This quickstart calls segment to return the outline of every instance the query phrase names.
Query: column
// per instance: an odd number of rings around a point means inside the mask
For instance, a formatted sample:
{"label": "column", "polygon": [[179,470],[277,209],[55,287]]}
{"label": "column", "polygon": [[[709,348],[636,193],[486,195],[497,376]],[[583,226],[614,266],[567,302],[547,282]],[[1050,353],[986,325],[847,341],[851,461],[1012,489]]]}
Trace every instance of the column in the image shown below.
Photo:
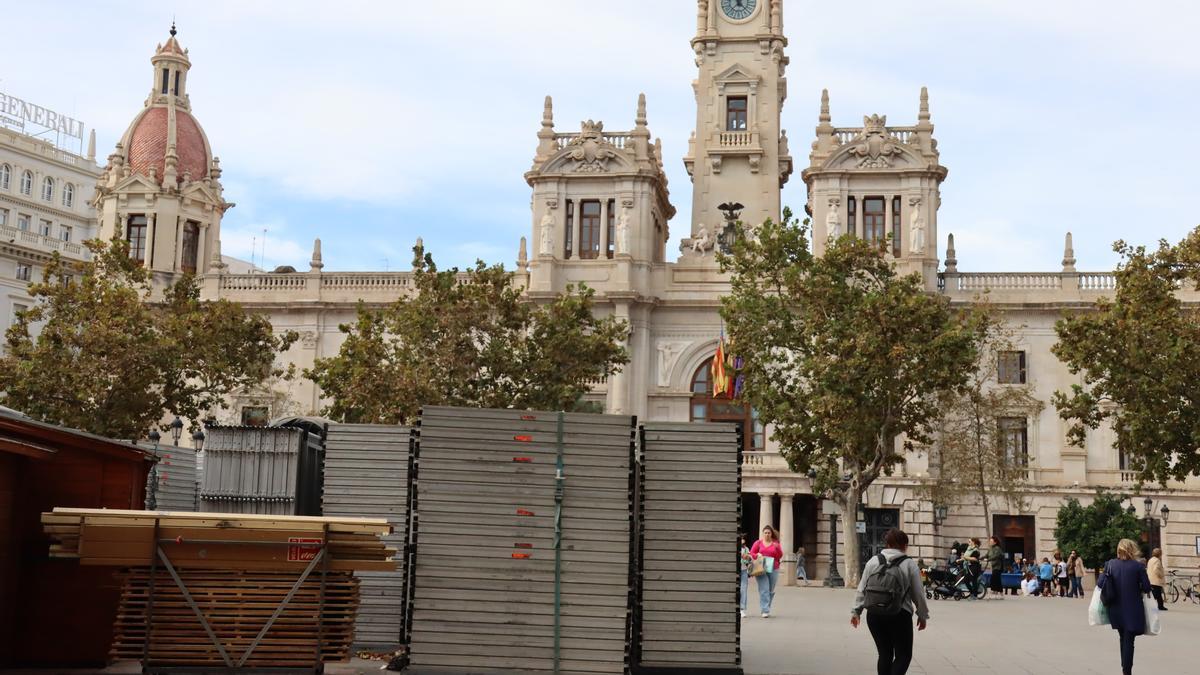
{"label": "column", "polygon": [[793,494],[781,494],[780,523],[779,528],[781,549],[783,549],[783,562],[781,573],[783,577],[780,581],[785,585],[791,586],[795,584],[795,550],[793,518]]}
{"label": "column", "polygon": [[774,493],[759,493],[760,499],[760,514],[759,519],[758,532],[750,533],[749,539],[752,541],[758,539],[761,534],[763,528],[768,525],[773,525],[773,503]]}
{"label": "column", "polygon": [[197,244],[196,275],[207,273],[209,270],[208,251],[207,240],[210,227],[208,223],[203,223],[200,227]]}
{"label": "column", "polygon": [[[626,367],[610,376],[609,381],[609,414],[627,414],[629,407],[629,375]],[[614,314],[617,318],[626,322],[632,328],[629,305],[625,302],[620,302],[615,305]],[[625,338],[621,341],[623,346],[628,347],[629,339]],[[578,209],[576,215],[578,223]]]}
{"label": "column", "polygon": [[602,199],[600,203],[601,205],[600,250],[598,255],[598,259],[606,259],[609,243],[608,230],[609,204],[610,200],[606,199]]}
{"label": "column", "polygon": [[[156,213],[148,213],[146,217],[147,221],[145,248],[145,254],[143,264],[146,269],[153,269],[153,257],[156,239]],[[128,238],[128,232],[125,237]]]}
{"label": "column", "polygon": [[578,260],[580,255],[581,220],[582,204],[582,200],[575,200],[573,211],[573,221],[571,225],[573,235],[572,238],[572,258]]}
{"label": "column", "polygon": [[[892,196],[888,195],[884,195],[885,207],[885,234],[889,234],[895,236],[892,205],[893,201]],[[889,253],[893,250],[895,244],[890,244],[886,247]]]}

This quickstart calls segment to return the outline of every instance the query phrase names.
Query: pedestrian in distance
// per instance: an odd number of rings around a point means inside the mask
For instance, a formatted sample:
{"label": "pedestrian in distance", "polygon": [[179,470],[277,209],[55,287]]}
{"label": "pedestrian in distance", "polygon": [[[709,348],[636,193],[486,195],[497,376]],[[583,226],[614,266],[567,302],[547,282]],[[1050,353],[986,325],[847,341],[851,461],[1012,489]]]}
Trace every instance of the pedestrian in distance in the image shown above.
{"label": "pedestrian in distance", "polygon": [[783,555],[777,532],[771,525],[767,525],[762,528],[761,538],[752,545],[750,553],[753,560],[764,558],[764,563],[768,569],[764,574],[756,577],[760,600],[761,618],[769,618],[778,579],[780,565]]}
{"label": "pedestrian in distance", "polygon": [[1162,552],[1161,548],[1155,548],[1152,552],[1150,558],[1147,563],[1147,573],[1153,596],[1160,611],[1168,611],[1164,604],[1164,595],[1163,591],[1166,584],[1166,571],[1162,561]]}
{"label": "pedestrian in distance", "polygon": [[858,587],[850,623],[855,629],[859,627],[863,609],[867,612],[866,622],[878,651],[877,675],[905,675],[912,660],[913,644],[913,615],[917,615],[917,630],[926,630],[929,613],[917,563],[907,557],[908,536],[900,529],[891,529],[885,534],[883,551],[867,561]]}
{"label": "pedestrian in distance", "polygon": [[1004,560],[1005,554],[999,542],[998,538],[993,536],[989,538],[989,548],[987,556],[991,574],[990,581],[990,589],[996,599],[1003,599],[1003,592],[1002,577],[1004,570]]}
{"label": "pedestrian in distance", "polygon": [[1052,595],[1052,588],[1054,576],[1053,566],[1050,562],[1048,557],[1043,557],[1042,563],[1040,564],[1038,577],[1039,581],[1039,585],[1042,590],[1042,595],[1045,597]]}
{"label": "pedestrian in distance", "polygon": [[1068,588],[1068,582],[1067,565],[1063,560],[1061,552],[1056,551],[1054,554],[1055,559],[1054,568],[1057,587],[1059,597],[1066,597]]}
{"label": "pedestrian in distance", "polygon": [[1076,593],[1076,597],[1084,598],[1083,581],[1086,570],[1081,556],[1074,551],[1072,553],[1075,557],[1073,565],[1074,567],[1073,589]]}
{"label": "pedestrian in distance", "polygon": [[1146,615],[1142,599],[1152,589],[1146,569],[1137,559],[1139,546],[1131,540],[1122,538],[1117,547],[1117,559],[1107,561],[1101,582],[1104,595],[1112,595],[1112,603],[1105,603],[1111,626],[1119,635],[1122,671],[1124,675],[1132,675],[1135,637],[1146,632]]}
{"label": "pedestrian in distance", "polygon": [[1068,588],[1067,597],[1073,598],[1076,597],[1076,588],[1077,588],[1075,572],[1076,567],[1075,563],[1077,556],[1075,551],[1071,551],[1067,559],[1066,564],[1068,583]]}
{"label": "pedestrian in distance", "polygon": [[796,553],[796,580],[804,580],[804,585],[808,587],[809,583],[806,571],[805,554],[805,547],[800,547]]}
{"label": "pedestrian in distance", "polygon": [[968,586],[971,590],[970,599],[975,600],[975,590],[978,584],[982,571],[982,554],[980,550],[980,540],[975,537],[969,538],[969,544],[963,553],[960,561],[963,565],[966,573]]}
{"label": "pedestrian in distance", "polygon": [[749,549],[746,544],[746,534],[739,534],[740,568],[740,593],[739,597],[741,618],[746,618],[747,601],[749,582],[749,573],[753,560]]}

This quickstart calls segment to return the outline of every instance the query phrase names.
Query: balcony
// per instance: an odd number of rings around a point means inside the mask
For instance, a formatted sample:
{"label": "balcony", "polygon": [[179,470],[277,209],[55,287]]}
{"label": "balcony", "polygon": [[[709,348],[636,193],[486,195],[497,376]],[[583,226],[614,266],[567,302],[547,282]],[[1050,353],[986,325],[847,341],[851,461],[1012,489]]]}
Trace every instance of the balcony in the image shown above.
{"label": "balcony", "polygon": [[785,459],[778,452],[757,451],[743,452],[743,468],[744,472],[763,473],[792,473]]}
{"label": "balcony", "polygon": [[90,258],[90,254],[85,247],[77,243],[65,241],[59,238],[42,235],[36,232],[27,230],[21,230],[4,224],[0,229],[0,241],[4,241],[47,254],[57,251],[65,256],[79,260],[85,260]]}

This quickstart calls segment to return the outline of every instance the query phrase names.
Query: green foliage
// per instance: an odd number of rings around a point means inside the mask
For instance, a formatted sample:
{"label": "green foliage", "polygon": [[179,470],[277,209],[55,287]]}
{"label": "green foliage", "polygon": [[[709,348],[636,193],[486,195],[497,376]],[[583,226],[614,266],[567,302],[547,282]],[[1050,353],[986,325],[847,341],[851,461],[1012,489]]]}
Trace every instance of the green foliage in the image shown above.
{"label": "green foliage", "polygon": [[56,254],[47,267],[42,281],[29,286],[36,305],[20,315],[6,334],[7,354],[0,359],[0,388],[5,394],[5,404],[41,419],[115,438],[140,438],[168,414],[195,421],[224,404],[225,396],[286,373],[274,367],[275,355],[295,341],[294,333],[276,337],[267,318],[246,314],[240,306],[226,301],[201,302],[195,280],[188,274],[155,294],[149,272],[130,258],[128,243],[116,238],[112,242],[86,241],[94,259],[83,264],[65,260]]}
{"label": "green foliage", "polygon": [[1141,524],[1135,516],[1128,513],[1122,507],[1123,496],[1100,491],[1091,505],[1083,507],[1076,498],[1068,498],[1058,512],[1055,531],[1055,537],[1060,551],[1076,550],[1089,568],[1099,568],[1108,560],[1116,557],[1116,547],[1121,539],[1131,539],[1137,541],[1141,531]]}
{"label": "green foliage", "polygon": [[622,343],[627,330],[625,323],[611,317],[599,319],[593,313],[594,291],[583,286],[537,304],[526,299],[501,265],[486,266],[481,262],[461,274],[457,268],[439,271],[430,256],[418,247],[414,249],[414,293],[383,309],[360,306],[355,324],[339,326],[347,338],[337,356],[320,359],[305,373],[332,401],[323,413],[346,422],[405,423],[413,421],[422,405],[451,405],[550,410],[574,409],[593,382],[616,372],[628,359]]}
{"label": "green foliage", "polygon": [[1200,475],[1200,402],[1196,395],[1200,374],[1200,321],[1195,310],[1183,307],[1176,293],[1184,285],[1200,284],[1200,228],[1196,229],[1176,247],[1162,240],[1155,251],[1118,242],[1113,247],[1123,258],[1116,272],[1117,286],[1114,299],[1100,299],[1093,311],[1070,315],[1056,324],[1059,341],[1052,350],[1073,374],[1082,374],[1082,384],[1073,385],[1070,392],[1056,392],[1053,399],[1061,418],[1072,422],[1068,435],[1070,443],[1083,447],[1087,431],[1108,420],[1116,434],[1116,443],[1143,481],[1183,480],[1187,475]]}
{"label": "green foliage", "polygon": [[[730,296],[723,298],[723,312],[736,354],[744,359],[744,399],[758,410],[793,471],[815,473],[817,492],[830,490],[843,508],[843,526],[846,530],[866,488],[902,460],[904,451],[931,444],[940,415],[939,398],[948,391],[962,391],[975,364],[985,324],[972,310],[952,310],[946,298],[925,291],[918,275],[901,276],[877,245],[850,236],[831,241],[819,258],[810,252],[808,223],[800,224],[785,210],[783,224],[768,222],[750,232],[742,228],[732,254],[721,258],[723,268],[732,272]],[[857,537],[845,537],[849,580],[857,579]]]}

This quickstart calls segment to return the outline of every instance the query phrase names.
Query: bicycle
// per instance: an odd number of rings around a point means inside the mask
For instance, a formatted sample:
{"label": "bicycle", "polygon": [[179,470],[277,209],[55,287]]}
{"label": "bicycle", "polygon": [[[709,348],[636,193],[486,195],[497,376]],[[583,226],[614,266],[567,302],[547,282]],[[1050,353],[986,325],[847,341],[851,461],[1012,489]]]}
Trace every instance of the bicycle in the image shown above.
{"label": "bicycle", "polygon": [[1185,577],[1181,580],[1176,570],[1172,570],[1168,572],[1168,583],[1166,588],[1164,588],[1164,593],[1168,595],[1173,604],[1179,601],[1181,595],[1184,597],[1185,601],[1190,600],[1200,605],[1200,582],[1190,582],[1190,577]]}

